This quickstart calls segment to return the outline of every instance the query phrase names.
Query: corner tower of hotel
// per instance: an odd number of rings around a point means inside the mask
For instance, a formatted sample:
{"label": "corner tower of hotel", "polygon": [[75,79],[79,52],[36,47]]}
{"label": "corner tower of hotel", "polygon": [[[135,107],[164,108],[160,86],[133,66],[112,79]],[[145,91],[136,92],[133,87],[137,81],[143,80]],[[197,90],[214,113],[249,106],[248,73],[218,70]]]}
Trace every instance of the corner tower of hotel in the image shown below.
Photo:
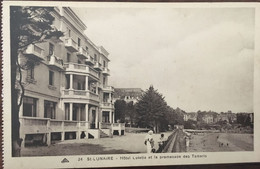
{"label": "corner tower of hotel", "polygon": [[46,42],[42,43],[31,44],[20,56],[22,61],[24,56],[37,58],[41,61],[29,70],[23,71],[23,80],[25,87],[25,95],[22,106],[20,110],[20,124],[21,122],[20,134],[23,139],[25,144],[38,139],[49,144],[53,141],[58,140],[92,138],[99,138],[103,136],[110,136],[116,133],[120,135],[124,133],[124,124],[118,124],[114,123],[114,107],[112,100],[114,91],[113,87],[108,85],[108,78],[110,74],[108,67],[109,60],[108,56],[109,54],[104,47],[95,45],[84,33],[86,26],[69,7],[55,7],[53,14],[55,18],[53,25],[57,30],[64,32],[64,36],[58,39],[53,38]]}

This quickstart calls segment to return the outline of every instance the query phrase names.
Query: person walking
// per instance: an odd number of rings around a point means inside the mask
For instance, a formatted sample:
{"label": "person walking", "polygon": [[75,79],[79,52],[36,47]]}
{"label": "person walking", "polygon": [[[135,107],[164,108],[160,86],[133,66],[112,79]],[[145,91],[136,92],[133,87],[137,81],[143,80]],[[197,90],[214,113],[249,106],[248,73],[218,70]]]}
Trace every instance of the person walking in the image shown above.
{"label": "person walking", "polygon": [[151,130],[147,132],[149,133],[148,134],[145,138],[145,144],[147,148],[147,153],[152,153],[153,148],[154,150],[154,146],[153,131]]}

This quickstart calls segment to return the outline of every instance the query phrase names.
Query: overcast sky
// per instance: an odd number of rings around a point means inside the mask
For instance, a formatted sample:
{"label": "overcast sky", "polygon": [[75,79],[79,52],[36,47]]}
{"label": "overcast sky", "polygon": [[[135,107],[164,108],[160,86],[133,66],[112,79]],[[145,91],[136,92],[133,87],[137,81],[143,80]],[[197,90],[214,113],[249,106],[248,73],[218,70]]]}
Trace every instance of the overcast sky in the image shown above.
{"label": "overcast sky", "polygon": [[110,53],[109,57],[111,61],[109,65],[111,72],[109,83],[115,87],[120,88],[141,88],[145,90],[151,85],[165,96],[166,103],[174,108],[179,107],[188,112],[202,110],[210,110],[219,112],[231,110],[234,112],[253,112],[253,65],[254,43],[254,10],[249,8],[226,8],[176,9],[159,9],[151,8],[144,9],[140,8],[136,9],[130,8],[73,8],[87,26],[86,34],[95,44],[104,46]]}

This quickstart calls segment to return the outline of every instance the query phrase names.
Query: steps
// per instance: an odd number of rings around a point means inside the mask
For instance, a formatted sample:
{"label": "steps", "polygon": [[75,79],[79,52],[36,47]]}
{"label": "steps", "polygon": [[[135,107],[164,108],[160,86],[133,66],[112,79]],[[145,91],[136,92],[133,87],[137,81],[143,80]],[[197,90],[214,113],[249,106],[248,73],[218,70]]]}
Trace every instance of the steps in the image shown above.
{"label": "steps", "polygon": [[100,138],[109,138],[110,136],[101,130],[100,131]]}

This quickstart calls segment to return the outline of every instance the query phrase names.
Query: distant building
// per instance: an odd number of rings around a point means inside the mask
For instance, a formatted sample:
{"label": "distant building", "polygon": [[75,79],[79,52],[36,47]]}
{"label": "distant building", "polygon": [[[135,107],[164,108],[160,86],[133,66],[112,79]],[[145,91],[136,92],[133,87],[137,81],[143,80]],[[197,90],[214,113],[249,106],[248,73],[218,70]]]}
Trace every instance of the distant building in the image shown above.
{"label": "distant building", "polygon": [[193,120],[193,121],[197,121],[197,113],[193,112],[189,113],[184,113],[184,121]]}
{"label": "distant building", "polygon": [[123,100],[127,102],[127,103],[133,101],[134,105],[136,103],[141,96],[143,92],[144,91],[140,88],[115,88],[114,91],[114,101],[119,100]]}
{"label": "distant building", "polygon": [[202,117],[202,121],[207,124],[212,124],[214,121],[214,116],[211,114],[206,114]]}
{"label": "distant building", "polygon": [[237,117],[236,113],[231,113],[233,112],[229,111],[224,113],[222,111],[218,116],[218,121],[227,121],[229,123],[233,123],[237,122]]}
{"label": "distant building", "polygon": [[221,113],[220,115],[219,113],[218,120],[219,121],[225,121],[229,122],[228,114],[226,113]]}

